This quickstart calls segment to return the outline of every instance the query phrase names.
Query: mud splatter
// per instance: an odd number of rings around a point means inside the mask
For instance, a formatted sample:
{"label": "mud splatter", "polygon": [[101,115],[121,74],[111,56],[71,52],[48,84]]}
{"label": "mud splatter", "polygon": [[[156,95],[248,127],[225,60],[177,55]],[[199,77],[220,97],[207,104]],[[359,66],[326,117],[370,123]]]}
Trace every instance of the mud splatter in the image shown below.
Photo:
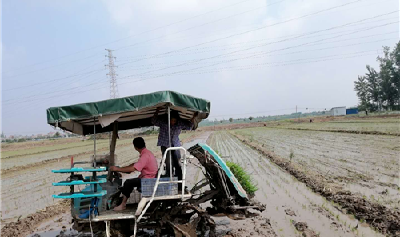
{"label": "mud splatter", "polygon": [[292,222],[297,231],[301,232],[303,237],[318,237],[319,235],[312,230],[308,228],[308,227],[307,223],[303,222],[296,222],[294,221]]}

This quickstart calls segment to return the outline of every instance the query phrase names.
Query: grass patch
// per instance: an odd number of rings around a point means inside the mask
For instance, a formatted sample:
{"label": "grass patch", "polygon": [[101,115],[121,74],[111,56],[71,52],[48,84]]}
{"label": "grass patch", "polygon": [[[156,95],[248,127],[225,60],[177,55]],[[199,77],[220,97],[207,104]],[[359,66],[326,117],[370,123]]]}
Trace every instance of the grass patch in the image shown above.
{"label": "grass patch", "polygon": [[255,193],[258,189],[257,185],[256,185],[251,177],[240,165],[233,162],[231,162],[227,161],[226,164],[234,175],[238,180],[241,185],[250,196],[254,196]]}

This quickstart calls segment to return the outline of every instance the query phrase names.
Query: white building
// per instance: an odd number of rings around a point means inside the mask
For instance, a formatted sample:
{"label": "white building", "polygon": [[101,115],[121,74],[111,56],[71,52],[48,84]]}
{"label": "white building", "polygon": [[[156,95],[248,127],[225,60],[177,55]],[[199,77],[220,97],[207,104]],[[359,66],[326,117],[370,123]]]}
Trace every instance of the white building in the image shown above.
{"label": "white building", "polygon": [[346,107],[344,106],[340,107],[334,107],[330,110],[330,114],[333,116],[340,116],[344,115],[342,116],[346,115]]}

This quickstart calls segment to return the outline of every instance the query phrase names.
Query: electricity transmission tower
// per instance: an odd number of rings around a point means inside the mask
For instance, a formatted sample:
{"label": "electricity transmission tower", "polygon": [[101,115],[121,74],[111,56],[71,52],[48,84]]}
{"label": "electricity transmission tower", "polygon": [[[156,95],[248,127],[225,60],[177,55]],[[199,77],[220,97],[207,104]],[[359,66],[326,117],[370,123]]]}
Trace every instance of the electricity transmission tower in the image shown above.
{"label": "electricity transmission tower", "polygon": [[109,72],[107,75],[109,76],[110,80],[110,97],[111,99],[119,97],[118,92],[117,75],[115,71],[115,68],[118,67],[114,65],[114,61],[116,58],[115,56],[114,58],[112,51],[114,50],[106,49],[104,50],[108,51],[108,55],[105,56],[108,57],[109,61],[109,65],[104,65],[109,68]]}

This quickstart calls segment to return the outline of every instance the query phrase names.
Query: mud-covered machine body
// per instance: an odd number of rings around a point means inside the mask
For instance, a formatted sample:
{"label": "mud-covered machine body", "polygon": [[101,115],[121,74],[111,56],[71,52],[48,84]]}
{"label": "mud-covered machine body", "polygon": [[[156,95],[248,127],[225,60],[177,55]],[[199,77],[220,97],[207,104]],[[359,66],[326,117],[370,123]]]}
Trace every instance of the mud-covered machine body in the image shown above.
{"label": "mud-covered machine body", "polygon": [[[156,110],[161,108],[158,116],[164,116],[170,125],[170,111],[178,111],[180,119],[189,120],[196,114],[193,129],[197,128],[198,123],[209,116],[210,110],[210,101],[171,91],[159,91],[154,93],[60,107],[52,107],[47,110],[47,120],[50,125],[80,135],[92,135],[94,142],[94,148],[93,155],[86,161],[71,161],[70,167],[51,171],[67,175],[67,179],[53,184],[55,186],[69,187],[69,192],[53,195],[54,198],[71,199],[71,212],[74,222],[74,229],[80,230],[89,230],[93,232],[104,231],[106,236],[137,235],[138,231],[145,230],[153,230],[157,236],[165,233],[180,236],[215,235],[215,224],[210,216],[217,213],[223,213],[234,219],[237,214],[244,218],[254,214],[249,209],[263,211],[264,207],[252,201],[221,158],[208,146],[204,144],[197,144],[187,149],[180,147],[171,147],[166,150],[178,150],[182,153],[181,164],[183,173],[182,180],[177,180],[169,171],[170,177],[162,177],[166,163],[172,161],[166,156],[171,152],[165,152],[160,162],[159,171],[155,179],[142,179],[142,187],[141,194],[135,189],[128,201],[127,210],[114,212],[113,208],[121,202],[119,187],[123,184],[121,178],[117,173],[109,171],[108,167],[116,164],[115,148],[118,137],[118,131],[152,126],[152,118]],[[183,187],[188,186],[187,177],[187,169],[191,166],[201,169],[204,176],[202,180],[189,189],[185,188],[178,190],[179,182]],[[96,137],[102,133],[111,133],[109,154],[96,154]],[[209,201],[211,204],[206,209],[201,205]]]}

